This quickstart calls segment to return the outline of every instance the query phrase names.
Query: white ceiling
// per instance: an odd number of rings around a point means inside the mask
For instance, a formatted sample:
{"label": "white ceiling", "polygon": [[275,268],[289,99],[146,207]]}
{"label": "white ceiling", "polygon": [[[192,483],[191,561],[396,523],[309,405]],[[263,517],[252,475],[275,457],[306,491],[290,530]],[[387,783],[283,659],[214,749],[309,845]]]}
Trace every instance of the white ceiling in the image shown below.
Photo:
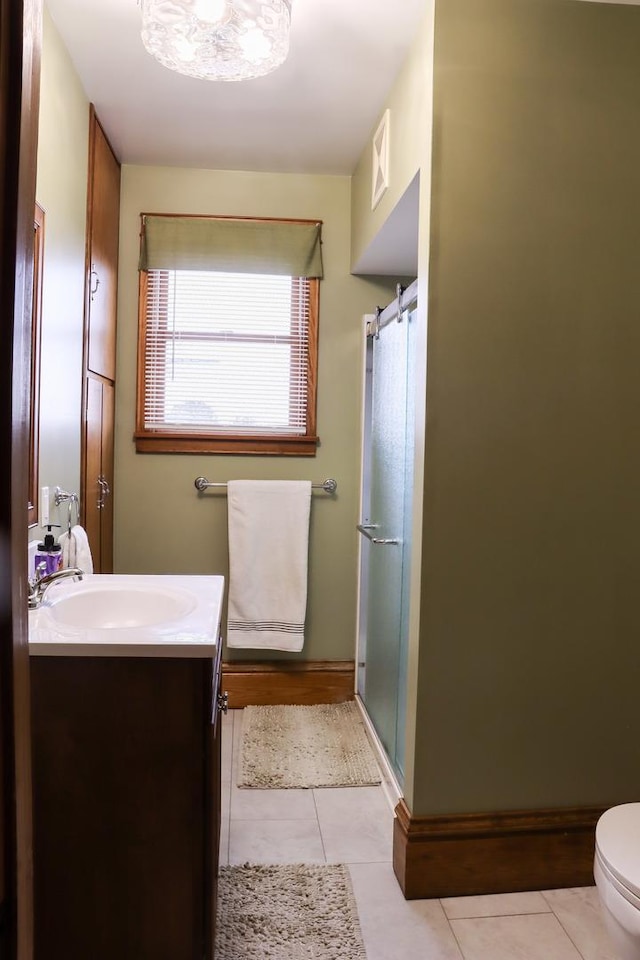
{"label": "white ceiling", "polygon": [[230,83],[189,79],[159,65],[144,49],[140,38],[140,11],[136,0],[46,0],[47,6],[69,52],[89,99],[93,104],[120,160],[127,163],[304,173],[351,174],[384,105],[385,98],[406,55],[426,5],[424,0],[293,0],[290,54],[285,64],[266,78]]}
{"label": "white ceiling", "polygon": [[[267,77],[235,83],[211,82],[183,77],[159,65],[141,46],[139,0],[44,0],[70,54],[89,100],[93,103],[117,155],[123,163],[296,173],[351,174],[382,112],[389,91],[411,45],[416,28],[427,7],[426,0],[293,0],[290,54],[284,65]],[[355,272],[416,276],[418,200],[416,180],[355,268]],[[605,2],[636,3],[640,0],[601,0]]]}

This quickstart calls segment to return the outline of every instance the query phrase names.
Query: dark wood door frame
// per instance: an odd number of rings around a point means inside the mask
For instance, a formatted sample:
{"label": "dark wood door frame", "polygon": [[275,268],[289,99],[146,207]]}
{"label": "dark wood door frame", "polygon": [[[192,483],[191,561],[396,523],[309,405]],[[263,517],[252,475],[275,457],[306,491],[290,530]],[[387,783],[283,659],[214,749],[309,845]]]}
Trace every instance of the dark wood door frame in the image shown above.
{"label": "dark wood door frame", "polygon": [[26,589],[27,574],[26,545],[28,485],[28,400],[33,262],[33,214],[35,194],[41,34],[41,0],[0,0],[0,461],[0,743],[1,889],[3,904],[0,932],[0,955],[8,960],[30,960],[33,956],[33,915],[29,672]]}

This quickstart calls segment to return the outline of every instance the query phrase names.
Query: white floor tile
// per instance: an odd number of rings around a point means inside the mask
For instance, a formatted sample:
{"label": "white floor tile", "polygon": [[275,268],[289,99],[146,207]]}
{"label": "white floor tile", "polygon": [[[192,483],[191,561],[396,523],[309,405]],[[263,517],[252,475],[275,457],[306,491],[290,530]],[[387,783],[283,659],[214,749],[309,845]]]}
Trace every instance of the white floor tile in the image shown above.
{"label": "white floor tile", "polygon": [[294,863],[326,863],[317,820],[267,820],[263,821],[243,820],[231,820],[230,827],[229,860],[230,864],[255,863],[273,864]]}
{"label": "white floor tile", "polygon": [[362,933],[368,960],[461,960],[462,956],[440,904],[437,900],[423,900],[405,901],[389,863],[364,863],[349,865]]}
{"label": "white floor tile", "polygon": [[344,862],[349,864],[368,960],[615,960],[601,916],[595,888],[587,888],[469,897],[405,901],[391,866],[393,814],[382,787],[332,788],[309,790],[254,790],[237,788],[243,711],[235,710],[222,718],[222,810],[220,863],[309,863]]}
{"label": "white floor tile", "polygon": [[441,902],[448,919],[472,918],[526,914],[532,914],[550,912],[551,908],[540,892],[524,892],[495,895],[471,896],[451,898],[443,898]]}
{"label": "white floor tile", "polygon": [[362,787],[313,790],[327,862],[357,863],[392,861],[393,816],[381,787]]}
{"label": "white floor tile", "polygon": [[597,890],[595,887],[574,888],[544,891],[544,897],[585,960],[617,960],[608,936],[600,906]]}
{"label": "white floor tile", "polygon": [[284,789],[253,789],[239,788],[233,783],[231,789],[231,818],[237,820],[280,820],[313,819],[317,816],[312,790]]}
{"label": "white floor tile", "polygon": [[334,823],[320,823],[320,829],[327,862],[351,864],[372,862],[390,863],[392,855],[392,834],[391,827],[380,823],[372,818],[363,818],[357,830]]}
{"label": "white floor tile", "polygon": [[313,789],[319,820],[327,822],[348,822],[356,824],[361,816],[375,816],[391,824],[393,823],[393,814],[390,809],[381,786],[372,786],[368,787],[353,787]]}
{"label": "white floor tile", "polygon": [[450,922],[465,960],[581,960],[580,955],[554,914],[531,915],[452,920]]}

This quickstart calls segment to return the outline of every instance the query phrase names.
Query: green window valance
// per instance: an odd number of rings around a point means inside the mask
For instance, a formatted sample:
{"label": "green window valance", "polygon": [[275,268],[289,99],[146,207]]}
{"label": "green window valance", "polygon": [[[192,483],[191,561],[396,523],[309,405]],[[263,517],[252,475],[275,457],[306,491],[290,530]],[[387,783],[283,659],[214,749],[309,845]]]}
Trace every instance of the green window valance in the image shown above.
{"label": "green window valance", "polygon": [[284,275],[322,279],[321,224],[317,222],[160,215],[143,214],[139,270],[205,270],[225,272]]}

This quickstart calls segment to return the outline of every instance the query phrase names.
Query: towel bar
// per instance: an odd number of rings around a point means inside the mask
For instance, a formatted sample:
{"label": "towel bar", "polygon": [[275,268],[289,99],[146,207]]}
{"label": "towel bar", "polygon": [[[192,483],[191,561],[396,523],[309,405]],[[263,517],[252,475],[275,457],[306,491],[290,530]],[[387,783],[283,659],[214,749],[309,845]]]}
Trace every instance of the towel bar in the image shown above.
{"label": "towel bar", "polygon": [[54,501],[57,507],[66,502],[68,505],[68,510],[67,531],[70,535],[72,526],[72,509],[75,504],[76,519],[76,523],[80,524],[80,504],[78,494],[74,492],[68,492],[56,485],[54,493]]}
{"label": "towel bar", "polygon": [[[194,481],[194,486],[199,492],[203,492],[205,489],[213,487],[227,487],[227,481],[212,482],[201,476]],[[337,480],[329,478],[320,483],[312,483],[312,488],[317,489],[322,489],[325,493],[334,494],[337,489]]]}

